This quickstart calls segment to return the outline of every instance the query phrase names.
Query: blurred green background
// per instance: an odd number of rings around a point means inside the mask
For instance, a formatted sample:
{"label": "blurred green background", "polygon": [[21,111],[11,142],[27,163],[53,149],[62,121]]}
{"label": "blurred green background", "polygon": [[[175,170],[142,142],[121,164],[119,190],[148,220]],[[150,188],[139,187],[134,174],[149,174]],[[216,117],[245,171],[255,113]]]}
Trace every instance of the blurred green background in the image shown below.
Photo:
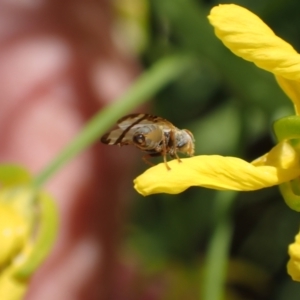
{"label": "blurred green background", "polygon": [[[300,283],[293,282],[287,274],[286,269],[288,244],[292,242],[299,228],[300,215],[287,207],[277,187],[244,193],[221,192],[200,188],[191,188],[180,195],[156,195],[145,197],[136,195],[130,210],[124,237],[125,252],[139,261],[142,285],[147,286],[163,278],[164,290],[159,299],[258,299],[287,300],[300,299]],[[175,54],[188,54],[197,58],[194,66],[177,80],[163,89],[150,104],[149,112],[167,119],[180,128],[187,128],[193,132],[196,142],[196,154],[215,154],[237,156],[249,161],[269,151],[275,142],[272,130],[272,122],[281,117],[294,114],[292,104],[278,86],[273,75],[235,56],[217,39],[207,18],[211,8],[221,3],[216,1],[168,0],[152,0],[145,3],[149,6],[145,16],[141,18],[146,33],[144,46],[139,55],[145,70],[160,59]],[[270,26],[276,34],[293,45],[296,50],[300,48],[300,2],[296,0],[265,0],[257,1],[246,0],[223,2],[244,6],[256,14]],[[137,175],[146,168],[141,161]]]}

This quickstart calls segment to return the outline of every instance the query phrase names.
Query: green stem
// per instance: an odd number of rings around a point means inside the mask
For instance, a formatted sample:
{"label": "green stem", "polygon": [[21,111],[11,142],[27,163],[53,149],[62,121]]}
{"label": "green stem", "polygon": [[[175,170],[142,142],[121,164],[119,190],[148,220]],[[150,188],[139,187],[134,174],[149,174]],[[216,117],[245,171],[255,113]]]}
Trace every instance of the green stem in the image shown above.
{"label": "green stem", "polygon": [[[298,143],[293,144],[295,150],[299,153],[300,126],[300,117],[297,115],[285,117],[274,122],[273,127],[276,137],[279,142],[286,140],[293,140],[297,139]],[[299,184],[299,180],[293,180],[295,181],[285,182],[280,184],[279,188],[282,195],[287,205],[292,209],[300,213],[300,207]]]}
{"label": "green stem", "polygon": [[201,299],[206,300],[219,300],[224,299],[224,292],[228,258],[229,247],[230,247],[233,228],[231,221],[231,209],[237,193],[228,191],[229,192],[218,192],[216,199],[216,211],[215,215],[216,221],[216,226],[208,247],[207,255],[205,265],[205,273]]}
{"label": "green stem", "polygon": [[92,118],[78,135],[52,162],[35,178],[33,183],[34,187],[38,188],[43,185],[46,181],[70,160],[83,150],[90,146],[94,142],[99,139],[99,136],[103,135],[108,128],[118,119],[135,108],[148,100],[153,96],[161,89],[179,76],[186,70],[192,66],[193,60],[191,57],[183,56],[174,56],[162,59],[141,75],[125,94],[112,104],[104,108]]}
{"label": "green stem", "polygon": [[296,115],[292,115],[294,116],[290,116],[282,118],[274,122],[273,127],[274,131],[279,142],[284,140],[295,139],[299,139],[300,137],[300,117]]}

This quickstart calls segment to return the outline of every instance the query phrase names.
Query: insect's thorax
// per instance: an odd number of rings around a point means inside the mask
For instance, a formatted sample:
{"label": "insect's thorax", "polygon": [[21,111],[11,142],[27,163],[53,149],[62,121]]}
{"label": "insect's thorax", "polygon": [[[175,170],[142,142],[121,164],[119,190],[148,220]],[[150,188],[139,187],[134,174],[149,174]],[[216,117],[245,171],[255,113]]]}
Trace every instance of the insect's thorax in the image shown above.
{"label": "insect's thorax", "polygon": [[141,127],[136,130],[133,136],[133,142],[139,149],[148,153],[152,155],[161,153],[159,154],[167,153],[171,155],[169,156],[175,157],[177,152],[186,153],[184,154],[193,155],[194,153],[194,140],[192,134],[187,130],[180,130],[176,128],[168,128],[161,126],[153,124],[152,126],[151,124],[146,126]]}
{"label": "insect's thorax", "polygon": [[152,125],[150,124],[137,129],[135,133],[134,132],[133,140],[134,144],[140,149],[144,151],[149,152],[149,150],[153,150],[157,152],[162,151],[163,144],[164,140],[164,138],[167,145],[168,143],[168,131],[166,131],[160,126],[156,125]]}

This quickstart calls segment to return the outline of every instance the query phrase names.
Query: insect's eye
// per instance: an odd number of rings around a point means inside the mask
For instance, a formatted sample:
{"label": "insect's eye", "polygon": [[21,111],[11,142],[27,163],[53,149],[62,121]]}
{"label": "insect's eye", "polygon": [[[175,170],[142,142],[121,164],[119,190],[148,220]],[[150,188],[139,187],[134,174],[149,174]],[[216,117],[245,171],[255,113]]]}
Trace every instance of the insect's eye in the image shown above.
{"label": "insect's eye", "polygon": [[141,134],[138,134],[133,137],[133,141],[137,144],[142,145],[145,143],[145,136]]}

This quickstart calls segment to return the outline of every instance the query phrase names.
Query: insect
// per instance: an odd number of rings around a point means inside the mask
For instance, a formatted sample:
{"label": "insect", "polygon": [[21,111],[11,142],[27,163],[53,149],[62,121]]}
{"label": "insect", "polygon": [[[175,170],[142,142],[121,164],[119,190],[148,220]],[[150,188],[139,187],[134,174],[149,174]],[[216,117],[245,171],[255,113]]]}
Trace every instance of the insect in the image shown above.
{"label": "insect", "polygon": [[181,161],[177,153],[178,152],[184,153],[190,156],[194,156],[194,139],[193,135],[189,130],[183,129],[179,129],[170,122],[163,118],[147,114],[131,114],[125,116],[118,120],[117,124],[118,128],[111,130],[101,137],[101,142],[105,144],[122,146],[127,145],[133,145],[147,154],[143,156],[143,159],[147,164],[154,165],[146,159],[150,157],[162,156],[167,169],[170,170],[166,156],[168,155],[173,158],[177,158],[178,162],[182,162]]}

